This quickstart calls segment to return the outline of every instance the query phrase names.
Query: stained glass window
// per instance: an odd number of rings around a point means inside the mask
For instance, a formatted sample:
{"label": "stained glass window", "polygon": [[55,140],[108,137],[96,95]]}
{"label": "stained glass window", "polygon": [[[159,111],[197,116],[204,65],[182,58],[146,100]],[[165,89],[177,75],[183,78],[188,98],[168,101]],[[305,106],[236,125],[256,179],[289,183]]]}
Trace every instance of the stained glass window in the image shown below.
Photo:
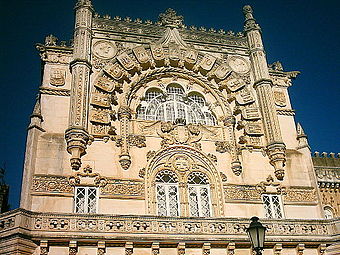
{"label": "stained glass window", "polygon": [[189,205],[190,211],[190,216],[199,217],[212,217],[211,209],[211,205],[210,190],[208,178],[203,173],[199,172],[192,172],[188,178]]}
{"label": "stained glass window", "polygon": [[147,91],[140,105],[137,109],[137,118],[147,120],[157,120],[174,122],[178,119],[184,119],[187,123],[191,123],[209,125],[216,125],[216,119],[210,110],[203,96],[196,92],[190,92],[187,96],[185,93],[183,88],[177,84],[172,84],[167,87],[166,92],[154,88]]}
{"label": "stained glass window", "polygon": [[96,213],[97,211],[97,188],[95,187],[76,187],[75,190],[75,200],[74,198],[75,204],[75,212],[78,213]]}
{"label": "stained glass window", "polygon": [[281,199],[279,195],[271,194],[263,194],[262,197],[262,199],[265,211],[265,217],[270,218],[279,218],[277,219],[283,218],[283,211],[281,203]]}

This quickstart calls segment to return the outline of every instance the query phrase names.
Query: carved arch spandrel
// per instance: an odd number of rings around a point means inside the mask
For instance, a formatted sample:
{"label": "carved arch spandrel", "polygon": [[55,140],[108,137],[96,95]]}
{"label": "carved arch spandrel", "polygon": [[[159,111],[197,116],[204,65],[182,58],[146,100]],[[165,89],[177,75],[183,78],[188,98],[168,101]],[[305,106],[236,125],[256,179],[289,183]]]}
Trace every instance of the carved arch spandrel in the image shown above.
{"label": "carved arch spandrel", "polygon": [[[189,174],[194,171],[201,172],[207,176],[210,182],[213,216],[224,216],[224,201],[222,181],[219,173],[215,167],[214,164],[208,156],[201,152],[189,146],[172,146],[159,151],[151,158],[145,171],[145,189],[147,208],[149,214],[156,214],[157,211],[156,206],[156,192],[155,185],[156,187],[155,179],[156,175],[161,171],[166,169],[174,172],[178,176],[181,200],[181,216],[189,216],[189,208],[187,198],[187,193],[183,194],[184,189],[181,189],[181,185],[187,185],[186,182]],[[185,157],[189,161],[187,169],[185,168],[179,169],[175,167],[173,163],[176,157]]]}

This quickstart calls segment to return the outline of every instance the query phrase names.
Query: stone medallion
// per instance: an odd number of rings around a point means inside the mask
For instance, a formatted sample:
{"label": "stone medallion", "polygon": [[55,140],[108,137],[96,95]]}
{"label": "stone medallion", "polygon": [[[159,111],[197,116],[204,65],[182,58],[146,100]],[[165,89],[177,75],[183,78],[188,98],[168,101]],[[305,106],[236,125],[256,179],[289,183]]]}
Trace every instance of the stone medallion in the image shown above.
{"label": "stone medallion", "polygon": [[93,46],[93,52],[96,57],[103,59],[109,59],[113,58],[116,54],[117,52],[117,48],[115,44],[114,43],[102,40],[101,41],[97,41]]}
{"label": "stone medallion", "polygon": [[228,64],[233,71],[237,73],[245,73],[249,72],[250,68],[250,67],[248,63],[244,58],[235,56],[232,56],[228,58]]}

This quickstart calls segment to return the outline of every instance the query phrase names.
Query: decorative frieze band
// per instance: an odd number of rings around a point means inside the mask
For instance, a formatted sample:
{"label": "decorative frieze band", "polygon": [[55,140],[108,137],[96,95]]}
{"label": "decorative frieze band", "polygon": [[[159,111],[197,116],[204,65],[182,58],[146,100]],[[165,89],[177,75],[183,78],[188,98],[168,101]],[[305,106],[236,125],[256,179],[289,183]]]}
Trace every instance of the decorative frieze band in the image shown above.
{"label": "decorative frieze band", "polygon": [[[144,199],[144,184],[142,181],[134,180],[111,179],[107,179],[107,182],[105,186],[100,187],[100,195],[108,196],[114,198],[127,198]],[[73,194],[74,188],[68,177],[64,176],[40,175],[35,175],[33,178],[33,183],[32,190],[37,194],[41,193],[58,194]]]}
{"label": "decorative frieze band", "polygon": [[[261,201],[261,195],[263,192],[258,186],[252,185],[224,185],[224,193],[226,202],[233,202],[238,201],[242,202],[253,201]],[[281,194],[283,195],[283,203],[296,202],[315,202],[317,199],[316,192],[314,188],[306,187],[290,187],[284,188],[283,186]]]}

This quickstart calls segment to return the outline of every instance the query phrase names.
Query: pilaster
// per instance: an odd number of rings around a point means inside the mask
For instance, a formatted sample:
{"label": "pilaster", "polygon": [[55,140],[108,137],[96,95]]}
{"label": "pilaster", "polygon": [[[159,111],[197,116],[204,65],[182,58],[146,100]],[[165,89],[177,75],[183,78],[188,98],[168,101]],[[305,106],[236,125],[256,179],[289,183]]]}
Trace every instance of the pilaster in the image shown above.
{"label": "pilaster", "polygon": [[276,108],[272,88],[272,82],[270,78],[269,72],[261,35],[261,31],[260,27],[256,22],[253,16],[253,12],[251,7],[247,5],[243,9],[245,17],[244,30],[247,36],[249,50],[252,69],[254,76],[254,87],[256,91],[262,116],[267,146],[267,154],[270,160],[270,164],[274,167],[276,178],[283,181],[284,175],[284,167],[286,159],[285,152],[285,145],[283,142],[276,110]]}
{"label": "pilaster", "polygon": [[89,94],[91,67],[90,61],[91,45],[91,33],[93,9],[90,0],[78,0],[75,7],[75,24],[74,39],[73,60],[70,64],[71,73],[72,73],[70,110],[69,117],[69,127],[66,131],[65,136],[67,144],[67,150],[71,155],[71,169],[78,170],[82,164],[80,159],[86,152],[86,147],[89,137],[87,130],[88,126],[88,108]]}

